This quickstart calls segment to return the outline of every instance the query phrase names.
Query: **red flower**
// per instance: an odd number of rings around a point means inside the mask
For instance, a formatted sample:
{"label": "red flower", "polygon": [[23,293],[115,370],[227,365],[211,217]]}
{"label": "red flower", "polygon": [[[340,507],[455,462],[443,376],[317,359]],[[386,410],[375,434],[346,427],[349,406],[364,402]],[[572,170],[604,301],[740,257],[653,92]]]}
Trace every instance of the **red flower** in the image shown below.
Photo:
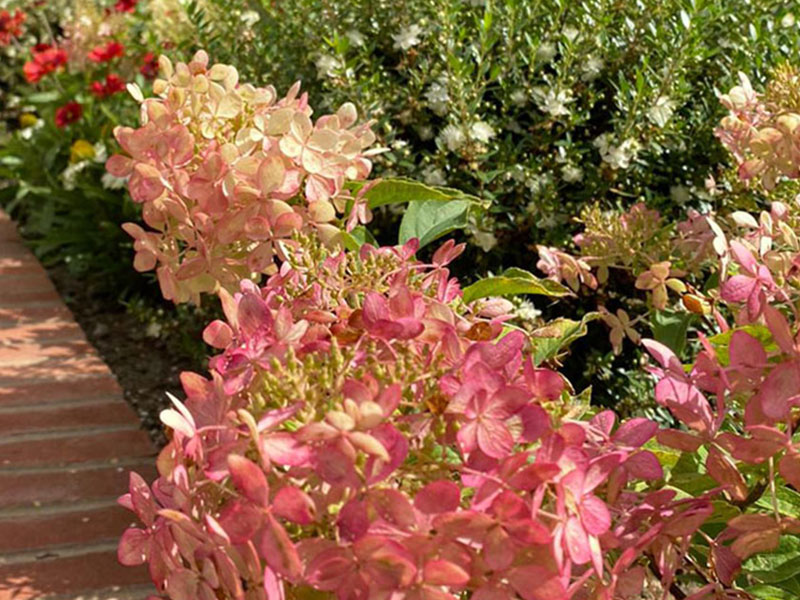
{"label": "red flower", "polygon": [[104,45],[97,46],[91,50],[88,56],[89,60],[98,63],[109,62],[115,58],[123,56],[124,52],[124,47],[120,42],[112,41]]}
{"label": "red flower", "polygon": [[68,56],[65,50],[53,47],[48,44],[37,44],[32,50],[33,60],[26,62],[23,68],[23,72],[27,81],[34,83],[38,82],[42,77],[54,71],[58,68],[66,64]]}
{"label": "red flower", "polygon": [[114,7],[117,12],[133,13],[137,4],[138,0],[118,0]]}
{"label": "red flower", "polygon": [[21,35],[22,31],[22,25],[26,19],[26,14],[17,9],[12,16],[7,10],[0,11],[0,46],[5,46],[11,43],[12,39]]}
{"label": "red flower", "polygon": [[125,90],[125,84],[124,80],[114,73],[106,75],[105,82],[99,80],[91,83],[90,88],[90,92],[97,97],[101,99],[105,98]]}
{"label": "red flower", "polygon": [[81,104],[74,102],[69,102],[55,111],[55,123],[57,127],[62,128],[66,127],[68,125],[77,121],[81,118],[83,110]]}
{"label": "red flower", "polygon": [[143,63],[140,68],[140,72],[146,79],[153,79],[157,76],[159,67],[158,66],[158,60],[153,52],[147,52],[143,57]]}

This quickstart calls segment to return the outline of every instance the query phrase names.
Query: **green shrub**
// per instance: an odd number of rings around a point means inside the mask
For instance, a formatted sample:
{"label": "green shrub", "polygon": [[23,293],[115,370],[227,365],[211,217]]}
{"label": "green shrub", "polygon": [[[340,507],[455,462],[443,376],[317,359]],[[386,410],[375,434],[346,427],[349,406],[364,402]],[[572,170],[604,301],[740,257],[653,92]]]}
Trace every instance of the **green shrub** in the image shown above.
{"label": "green shrub", "polygon": [[702,181],[727,157],[711,131],[723,112],[716,98],[716,85],[728,90],[740,70],[759,81],[774,64],[798,57],[799,30],[786,2],[639,0],[465,2],[344,0],[332,3],[309,0],[286,2],[209,0],[210,6],[194,13],[199,43],[222,60],[239,66],[245,76],[271,82],[284,89],[299,77],[318,105],[337,106],[348,98],[379,122],[378,132],[389,151],[379,163],[379,173],[401,174],[455,187],[493,200],[492,214],[472,225],[473,240],[490,254],[475,257],[484,268],[526,264],[532,242],[563,244],[575,228],[571,220],[587,202],[600,201],[606,208],[642,200],[671,216],[701,202]]}

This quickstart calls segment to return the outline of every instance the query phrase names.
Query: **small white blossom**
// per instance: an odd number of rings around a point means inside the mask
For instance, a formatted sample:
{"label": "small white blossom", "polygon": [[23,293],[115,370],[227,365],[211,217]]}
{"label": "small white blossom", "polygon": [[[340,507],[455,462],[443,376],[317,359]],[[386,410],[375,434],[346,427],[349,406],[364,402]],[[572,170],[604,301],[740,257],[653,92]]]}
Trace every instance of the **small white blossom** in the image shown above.
{"label": "small white blossom", "polygon": [[98,163],[105,163],[108,157],[107,149],[105,145],[102,141],[99,141],[93,145],[94,155],[93,160]]}
{"label": "small white blossom", "polygon": [[567,164],[562,170],[562,180],[568,183],[573,183],[580,182],[583,177],[583,171],[580,167],[573,165]]}
{"label": "small white blossom", "polygon": [[539,195],[544,193],[548,188],[552,182],[548,174],[541,174],[539,175],[532,175],[525,180],[525,184],[529,191],[534,195]]}
{"label": "small white blossom", "polygon": [[352,29],[345,34],[351,44],[356,47],[360,47],[364,45],[365,41],[365,37],[358,30]]}
{"label": "small white blossom", "polygon": [[427,185],[438,186],[447,186],[447,181],[443,171],[439,168],[434,167],[433,165],[429,165],[423,172],[423,180]]}
{"label": "small white blossom", "polygon": [[24,128],[20,130],[18,134],[22,139],[27,141],[31,139],[35,131],[42,128],[44,125],[44,121],[41,119],[37,119],[33,125]]}
{"label": "small white blossom", "polygon": [[420,36],[423,31],[419,25],[414,24],[392,36],[394,43],[394,48],[405,51],[420,43]]}
{"label": "small white blossom", "polygon": [[396,150],[400,150],[408,146],[408,142],[405,140],[399,139],[395,139],[391,144],[392,149]]}
{"label": "small white blossom", "polygon": [[526,321],[535,321],[543,313],[535,307],[535,306],[531,301],[523,299],[520,302],[519,306],[515,307],[514,313],[519,319]]}
{"label": "small white blossom", "polygon": [[325,77],[331,77],[335,75],[336,70],[341,68],[341,62],[336,58],[329,55],[320,55],[317,59],[315,63],[317,70],[318,77],[322,78]]}
{"label": "small white blossom", "polygon": [[249,10],[241,13],[241,20],[247,27],[251,27],[256,24],[260,20],[260,16],[258,12],[254,10]]}
{"label": "small white blossom", "polygon": [[552,229],[558,225],[558,220],[554,214],[548,214],[538,220],[536,224],[539,229]]}
{"label": "small white blossom", "polygon": [[562,34],[565,38],[571,42],[574,42],[578,37],[580,33],[578,29],[568,26],[562,30]]}
{"label": "small white blossom", "polygon": [[115,190],[124,188],[127,183],[128,178],[123,178],[117,177],[109,173],[105,173],[101,178],[101,182],[104,188],[104,189]]}
{"label": "small white blossom", "polygon": [[675,108],[675,102],[667,97],[665,96],[660,96],[656,101],[654,105],[649,109],[647,114],[648,118],[651,122],[659,127],[664,127],[671,117]]}
{"label": "small white blossom", "polygon": [[670,194],[671,200],[675,203],[679,205],[683,205],[690,199],[690,195],[689,191],[685,186],[681,185],[675,185],[670,187]]}
{"label": "small white blossom", "polygon": [[599,135],[592,144],[599,150],[603,161],[607,163],[614,169],[627,169],[634,158],[640,149],[640,145],[638,141],[632,139],[628,139],[618,146],[616,146],[610,143],[610,135],[607,133]]}
{"label": "small white blossom", "polygon": [[89,166],[91,161],[87,160],[84,160],[70,165],[62,172],[60,176],[65,190],[74,190],[76,186],[77,177],[79,173]]}
{"label": "small white blossom", "polygon": [[488,124],[482,121],[477,121],[470,126],[470,137],[482,143],[488,143],[495,135],[494,129]]}
{"label": "small white blossom", "polygon": [[147,325],[145,332],[147,337],[155,338],[159,338],[161,334],[162,327],[160,323],[156,322],[152,322]]}
{"label": "small white blossom", "polygon": [[552,89],[545,90],[542,88],[535,88],[533,92],[537,105],[541,111],[554,116],[565,116],[571,114],[566,105],[573,100],[571,90],[568,89],[556,91]]}
{"label": "small white blossom", "polygon": [[442,144],[447,147],[448,150],[454,152],[458,150],[465,142],[465,135],[461,128],[453,124],[450,124],[445,127],[440,134],[439,138]]}
{"label": "small white blossom", "polygon": [[526,170],[524,166],[520,164],[516,164],[511,167],[509,174],[510,178],[517,182],[521,182],[525,180],[526,176]]}
{"label": "small white blossom", "polygon": [[446,85],[446,81],[436,81],[431,84],[425,94],[428,105],[434,113],[440,116],[446,115],[448,110],[448,103],[450,99]]}
{"label": "small white blossom", "polygon": [[488,252],[494,248],[497,244],[497,240],[495,236],[492,232],[478,230],[473,233],[473,237],[476,243],[484,252]]}
{"label": "small white blossom", "polygon": [[785,28],[789,28],[793,27],[796,23],[795,17],[793,13],[789,12],[781,19],[781,26]]}
{"label": "small white blossom", "polygon": [[426,141],[432,139],[434,135],[432,127],[426,125],[422,125],[417,128],[417,133],[421,140]]}
{"label": "small white blossom", "polygon": [[518,89],[511,93],[510,98],[513,103],[518,106],[522,106],[528,102],[528,96],[523,89]]}
{"label": "small white blossom", "polygon": [[543,42],[538,48],[536,52],[536,60],[544,63],[548,63],[555,57],[556,53],[556,49],[554,44],[547,42]]}
{"label": "small white blossom", "polygon": [[598,77],[604,66],[603,60],[593,55],[586,59],[582,66],[581,80],[585,82],[592,81]]}

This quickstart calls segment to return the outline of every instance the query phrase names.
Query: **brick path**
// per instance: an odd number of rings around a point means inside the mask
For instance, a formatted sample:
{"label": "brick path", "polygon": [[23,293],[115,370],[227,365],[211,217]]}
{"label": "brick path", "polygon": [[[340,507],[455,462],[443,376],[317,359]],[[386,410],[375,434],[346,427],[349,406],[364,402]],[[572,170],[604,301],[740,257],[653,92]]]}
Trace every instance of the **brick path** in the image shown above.
{"label": "brick path", "polygon": [[0,210],[0,600],[56,599],[61,600],[140,600],[152,590],[145,568],[130,569],[117,565],[116,542],[133,515],[115,504],[116,498],[126,491],[129,468],[152,480],[155,449],[139,426],[139,419],[123,400],[118,383],[83,335],[38,262],[22,244],[10,219]]}

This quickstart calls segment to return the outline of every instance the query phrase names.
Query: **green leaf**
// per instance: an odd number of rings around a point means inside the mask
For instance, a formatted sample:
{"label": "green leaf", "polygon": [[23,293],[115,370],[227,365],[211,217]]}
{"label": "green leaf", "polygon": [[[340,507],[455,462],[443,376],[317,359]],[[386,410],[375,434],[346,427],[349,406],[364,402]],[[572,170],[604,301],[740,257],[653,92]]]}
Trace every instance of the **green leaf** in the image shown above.
{"label": "green leaf", "polygon": [[783,589],[773,586],[760,584],[746,588],[747,592],[759,600],[796,600],[796,595]]}
{"label": "green leaf", "polygon": [[555,358],[574,341],[587,334],[587,323],[600,318],[599,312],[588,313],[579,321],[563,318],[556,319],[547,325],[532,332],[530,337],[533,348],[533,361],[537,366],[545,361]]}
{"label": "green leaf", "polygon": [[652,328],[655,340],[669,347],[680,358],[686,346],[688,327],[693,317],[692,313],[666,310],[661,311],[656,311],[652,318]]}
{"label": "green leaf", "polygon": [[466,304],[477,299],[489,296],[502,296],[520,294],[534,294],[552,297],[560,297],[570,294],[569,289],[552,280],[539,278],[523,269],[511,268],[504,271],[501,275],[482,279],[464,289],[463,299]]}
{"label": "green leaf", "polygon": [[469,209],[472,203],[467,200],[455,200],[444,202],[436,200],[427,200],[423,201],[412,201],[407,208],[400,225],[399,232],[399,243],[403,244],[413,238],[419,238],[420,247],[424,247],[436,239],[454,230],[466,227]]}
{"label": "green leaf", "polygon": [[363,226],[358,226],[349,232],[343,231],[341,233],[343,243],[346,249],[353,251],[357,251],[363,244],[368,243],[378,247],[378,243],[370,231]]}
{"label": "green leaf", "polygon": [[[399,178],[395,179],[384,179],[375,184],[364,194],[371,209],[388,204],[405,203],[416,201],[434,201],[445,202],[459,199],[470,200],[480,204],[480,199],[455,189],[440,187],[435,188],[409,179]],[[359,182],[349,186],[351,190],[357,191],[362,188],[364,184]]]}
{"label": "green leaf", "polygon": [[59,99],[61,93],[57,90],[49,90],[51,91],[37,92],[26,96],[25,100],[29,102],[37,104],[53,102]]}
{"label": "green leaf", "polygon": [[736,331],[744,331],[759,341],[768,353],[776,352],[779,349],[772,339],[772,334],[765,325],[747,325],[731,329],[725,332],[710,337],[709,340],[714,347],[718,359],[723,366],[727,366],[730,362],[729,346],[732,335]]}
{"label": "green leaf", "polygon": [[[779,512],[783,515],[796,518],[800,511],[800,493],[784,486],[778,486],[775,493]],[[768,511],[773,511],[771,494],[765,493],[762,497],[757,500],[755,504],[758,507]]]}
{"label": "green leaf", "polygon": [[760,553],[748,559],[743,565],[743,571],[766,584],[776,584],[791,579],[800,575],[800,540],[795,536],[784,535],[780,539],[779,547],[774,551],[769,553]]}

